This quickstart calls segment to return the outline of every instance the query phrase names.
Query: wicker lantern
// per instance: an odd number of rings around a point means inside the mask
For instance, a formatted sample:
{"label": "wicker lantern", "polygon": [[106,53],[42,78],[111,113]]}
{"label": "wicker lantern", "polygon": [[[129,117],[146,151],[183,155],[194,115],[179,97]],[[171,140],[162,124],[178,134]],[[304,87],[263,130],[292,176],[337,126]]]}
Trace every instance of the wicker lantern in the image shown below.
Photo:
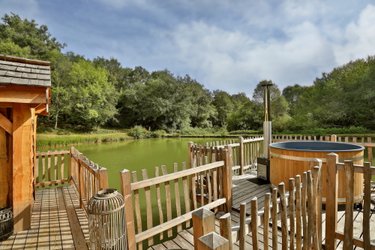
{"label": "wicker lantern", "polygon": [[90,238],[89,249],[127,249],[125,226],[124,207],[124,199],[122,195],[114,189],[103,189],[91,198],[88,204],[89,234]]}
{"label": "wicker lantern", "polygon": [[10,208],[3,208],[5,209],[0,209],[0,241],[6,240],[9,236],[13,234],[13,218],[12,209]]}

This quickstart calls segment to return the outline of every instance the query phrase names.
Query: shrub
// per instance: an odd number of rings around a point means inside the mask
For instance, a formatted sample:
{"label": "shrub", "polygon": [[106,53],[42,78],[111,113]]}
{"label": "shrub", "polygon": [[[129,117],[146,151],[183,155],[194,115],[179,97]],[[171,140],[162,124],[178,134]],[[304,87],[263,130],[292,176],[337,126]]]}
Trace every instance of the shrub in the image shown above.
{"label": "shrub", "polygon": [[154,138],[161,138],[166,136],[167,134],[168,133],[164,130],[155,130],[157,131],[152,131],[151,133],[151,137]]}
{"label": "shrub", "polygon": [[150,138],[152,133],[145,128],[141,126],[136,126],[129,130],[128,135],[131,136],[136,139]]}

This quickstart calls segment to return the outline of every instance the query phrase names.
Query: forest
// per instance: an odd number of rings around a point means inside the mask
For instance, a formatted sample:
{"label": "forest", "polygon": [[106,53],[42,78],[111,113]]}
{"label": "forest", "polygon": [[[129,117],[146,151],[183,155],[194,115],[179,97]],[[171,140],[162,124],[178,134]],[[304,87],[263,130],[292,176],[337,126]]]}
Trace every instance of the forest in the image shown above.
{"label": "forest", "polygon": [[[38,122],[43,130],[71,130],[85,132],[93,131],[99,128],[125,129],[139,127],[152,131],[164,131],[168,133],[188,134],[194,131],[249,131],[258,132],[262,129],[263,117],[263,96],[262,81],[258,83],[250,99],[245,93],[230,94],[222,90],[210,91],[189,75],[177,76],[167,69],[151,72],[141,66],[131,68],[122,66],[116,58],[97,57],[91,60],[75,52],[63,52],[66,44],[56,39],[49,32],[47,26],[38,24],[33,20],[24,19],[14,13],[4,15],[0,24],[0,54],[51,61],[52,77],[52,99],[49,116],[39,118]],[[302,86],[297,83],[292,83],[281,91],[271,78],[263,80],[274,84],[271,88],[271,112],[274,131],[279,132],[288,132],[331,131],[339,133],[363,133],[375,131],[375,56],[370,56],[349,62],[317,77],[309,86]]]}

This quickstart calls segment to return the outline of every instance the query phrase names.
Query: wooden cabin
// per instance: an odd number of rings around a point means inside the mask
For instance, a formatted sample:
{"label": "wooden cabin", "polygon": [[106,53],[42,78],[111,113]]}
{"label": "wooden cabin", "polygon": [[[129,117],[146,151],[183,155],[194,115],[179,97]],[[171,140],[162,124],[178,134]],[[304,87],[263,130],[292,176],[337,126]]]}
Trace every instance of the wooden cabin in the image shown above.
{"label": "wooden cabin", "polygon": [[35,60],[3,55],[0,54],[0,208],[13,207],[14,227],[14,232],[20,231],[30,228],[30,221],[33,202],[34,185],[33,184],[34,180],[33,171],[36,154],[36,134],[37,116],[47,114],[50,101],[51,74],[50,63],[45,61]]}

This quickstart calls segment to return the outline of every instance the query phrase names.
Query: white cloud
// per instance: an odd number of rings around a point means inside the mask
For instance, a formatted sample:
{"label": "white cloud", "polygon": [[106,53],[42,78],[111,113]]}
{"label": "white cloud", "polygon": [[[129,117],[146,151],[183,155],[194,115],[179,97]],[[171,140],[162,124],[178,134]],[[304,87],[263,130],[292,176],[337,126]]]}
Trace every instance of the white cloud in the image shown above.
{"label": "white cloud", "polygon": [[274,81],[281,87],[296,83],[306,84],[311,83],[317,71],[326,70],[335,60],[329,44],[314,24],[307,22],[285,29],[286,39],[275,39],[271,38],[266,41],[258,40],[249,35],[235,31],[227,31],[214,26],[210,26],[202,22],[194,22],[189,25],[179,25],[172,34],[175,53],[183,63],[185,67],[199,73],[202,80],[210,89],[232,89],[232,92],[252,90],[261,79],[270,79]]}
{"label": "white cloud", "polygon": [[360,58],[365,58],[370,55],[375,55],[375,31],[374,27],[375,21],[375,5],[368,5],[360,14],[357,21],[350,22],[342,33],[343,38],[343,42],[335,47],[335,52],[338,64],[348,63],[348,61]]}

